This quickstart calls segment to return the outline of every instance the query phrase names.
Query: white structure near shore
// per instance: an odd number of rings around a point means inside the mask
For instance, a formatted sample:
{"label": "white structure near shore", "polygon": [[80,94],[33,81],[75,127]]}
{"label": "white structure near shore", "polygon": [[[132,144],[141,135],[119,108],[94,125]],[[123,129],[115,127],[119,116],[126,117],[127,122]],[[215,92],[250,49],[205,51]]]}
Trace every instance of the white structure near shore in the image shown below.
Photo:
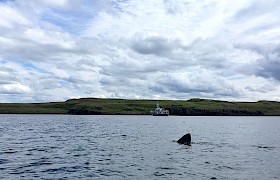
{"label": "white structure near shore", "polygon": [[169,111],[164,109],[165,108],[161,108],[159,105],[159,100],[157,103],[157,106],[154,111],[151,111],[151,114],[154,116],[168,116],[169,115]]}

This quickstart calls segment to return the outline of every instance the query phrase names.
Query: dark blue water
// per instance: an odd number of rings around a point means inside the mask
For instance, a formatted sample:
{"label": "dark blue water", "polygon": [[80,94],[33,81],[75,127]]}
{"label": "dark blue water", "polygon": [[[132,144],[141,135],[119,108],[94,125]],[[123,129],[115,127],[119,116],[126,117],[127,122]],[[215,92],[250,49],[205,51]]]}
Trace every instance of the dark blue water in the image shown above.
{"label": "dark blue water", "polygon": [[[280,179],[280,117],[179,117],[125,116],[75,116],[53,115],[0,115],[0,179],[135,179],[209,179],[213,178],[222,179]],[[191,147],[178,144],[174,142],[187,132],[191,133],[193,143]]]}

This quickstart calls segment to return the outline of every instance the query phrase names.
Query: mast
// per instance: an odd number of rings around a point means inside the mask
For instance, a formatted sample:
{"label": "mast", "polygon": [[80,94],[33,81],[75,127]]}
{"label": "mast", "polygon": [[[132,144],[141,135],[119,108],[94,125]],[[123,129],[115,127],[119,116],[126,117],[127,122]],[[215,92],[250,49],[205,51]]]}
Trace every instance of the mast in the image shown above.
{"label": "mast", "polygon": [[157,108],[160,108],[159,103],[159,102],[158,100],[156,106],[157,104]]}

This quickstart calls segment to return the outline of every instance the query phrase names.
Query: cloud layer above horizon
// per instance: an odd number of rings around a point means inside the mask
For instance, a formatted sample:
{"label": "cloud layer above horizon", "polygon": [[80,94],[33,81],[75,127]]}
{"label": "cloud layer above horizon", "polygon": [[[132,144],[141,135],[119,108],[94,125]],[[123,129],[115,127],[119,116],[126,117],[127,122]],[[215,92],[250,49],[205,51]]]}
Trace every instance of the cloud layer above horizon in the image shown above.
{"label": "cloud layer above horizon", "polygon": [[0,5],[0,102],[36,102],[63,101],[71,98],[92,97],[100,97],[134,99],[178,99],[205,98],[240,101],[275,100],[280,102],[280,2],[276,0],[238,0],[234,1],[206,0],[199,1],[191,0],[39,0],[31,0],[27,1],[19,0],[1,0]]}

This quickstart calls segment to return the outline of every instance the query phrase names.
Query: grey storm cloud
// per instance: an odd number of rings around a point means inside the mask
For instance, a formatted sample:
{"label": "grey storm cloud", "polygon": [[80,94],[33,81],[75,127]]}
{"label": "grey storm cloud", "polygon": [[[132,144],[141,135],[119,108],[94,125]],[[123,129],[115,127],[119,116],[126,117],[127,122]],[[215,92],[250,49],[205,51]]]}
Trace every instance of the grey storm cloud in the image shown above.
{"label": "grey storm cloud", "polygon": [[261,76],[265,78],[272,78],[276,80],[280,81],[280,55],[279,51],[280,47],[279,45],[269,44],[253,44],[249,43],[251,44],[243,44],[235,45],[236,48],[246,49],[255,52],[259,56],[258,60],[254,63],[249,65],[250,66],[245,68],[250,71],[246,71],[252,73],[257,76]]}
{"label": "grey storm cloud", "polygon": [[141,37],[140,38],[136,38],[132,44],[132,48],[137,52],[143,54],[153,54],[161,56],[165,54],[171,53],[174,50],[181,48],[182,45],[181,45],[179,40],[178,39],[172,40],[174,39],[169,39],[162,37],[149,37],[145,38]]}
{"label": "grey storm cloud", "polygon": [[263,60],[259,62],[259,67],[256,72],[256,75],[262,76],[266,78],[274,78],[276,80],[280,81],[280,60],[279,62],[280,57],[278,55],[278,60],[264,59]]}

